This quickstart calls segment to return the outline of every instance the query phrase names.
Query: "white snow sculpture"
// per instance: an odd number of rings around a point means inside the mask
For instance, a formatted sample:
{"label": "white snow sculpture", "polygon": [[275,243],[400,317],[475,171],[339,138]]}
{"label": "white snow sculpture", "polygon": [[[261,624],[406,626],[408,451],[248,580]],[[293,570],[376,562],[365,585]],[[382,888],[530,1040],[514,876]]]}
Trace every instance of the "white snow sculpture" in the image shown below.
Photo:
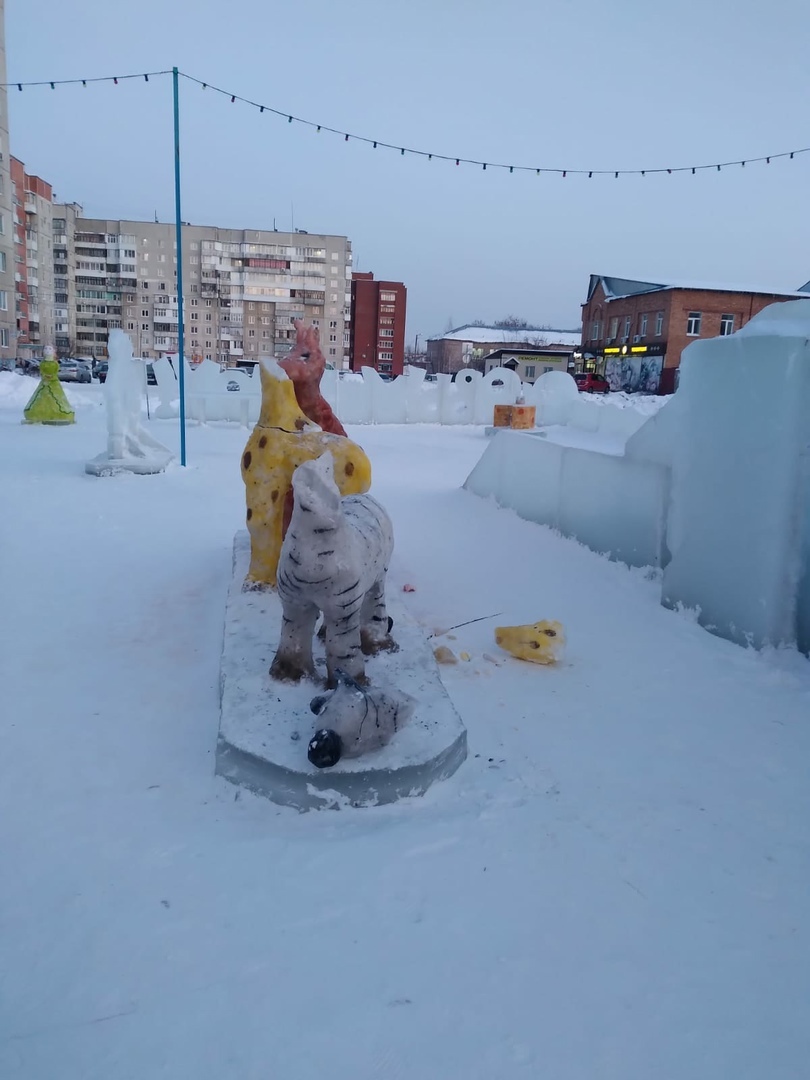
{"label": "white snow sculpture", "polygon": [[332,692],[314,698],[310,704],[311,709],[318,719],[318,728],[308,744],[308,760],[318,768],[332,767],[341,758],[354,758],[386,746],[413,714],[416,702],[412,696],[393,688],[364,687],[341,671],[337,671],[337,686]]}
{"label": "white snow sculpture", "polygon": [[328,684],[335,685],[338,668],[354,679],[365,679],[363,652],[370,654],[393,647],[385,602],[385,579],[393,547],[393,534],[390,519],[381,505],[368,494],[341,497],[334,479],[333,458],[329,452],[300,465],[293,474],[294,505],[291,521],[281,549],[276,583],[283,608],[283,622],[278,649],[269,673],[275,678],[294,682],[305,676],[315,677],[311,644],[319,611],[324,615]]}
{"label": "white snow sculpture", "polygon": [[131,341],[124,332],[116,329],[110,332],[108,345],[109,361],[105,390],[108,435],[107,451],[86,464],[86,472],[95,475],[110,475],[124,471],[145,474],[161,473],[173,458],[172,453],[141,425],[142,397],[146,383],[145,364],[139,359],[134,359]]}

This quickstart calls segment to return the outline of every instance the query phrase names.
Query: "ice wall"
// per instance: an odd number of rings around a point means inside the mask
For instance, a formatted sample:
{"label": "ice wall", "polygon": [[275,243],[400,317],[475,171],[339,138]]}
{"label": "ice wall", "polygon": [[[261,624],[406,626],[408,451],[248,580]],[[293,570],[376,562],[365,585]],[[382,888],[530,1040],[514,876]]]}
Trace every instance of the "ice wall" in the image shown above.
{"label": "ice wall", "polygon": [[634,566],[661,565],[669,481],[669,469],[651,462],[555,444],[537,434],[504,430],[496,435],[464,484],[466,489],[482,497],[494,497],[500,506],[511,508],[524,519],[549,526],[588,545],[592,549]]}
{"label": "ice wall", "polygon": [[739,643],[792,642],[807,631],[808,488],[810,441],[810,299],[768,307],[738,334],[695,343],[682,354],[679,391],[678,430],[672,453],[672,497],[667,538],[671,559],[664,572],[663,602],[697,608],[702,625]]}

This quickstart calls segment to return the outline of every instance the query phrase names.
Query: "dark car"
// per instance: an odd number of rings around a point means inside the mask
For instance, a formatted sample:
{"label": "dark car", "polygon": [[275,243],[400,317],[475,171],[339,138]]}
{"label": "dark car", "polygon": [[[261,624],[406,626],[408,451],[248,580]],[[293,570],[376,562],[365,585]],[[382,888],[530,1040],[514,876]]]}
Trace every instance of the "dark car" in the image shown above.
{"label": "dark car", "polygon": [[100,383],[105,383],[108,370],[108,361],[99,361],[95,367],[95,375]]}
{"label": "dark car", "polygon": [[152,363],[148,363],[146,369],[147,381],[147,385],[152,386],[157,385],[157,379],[153,367]]}
{"label": "dark car", "polygon": [[580,392],[598,393],[607,394],[610,392],[610,385],[604,377],[593,372],[575,374],[574,377],[577,387]]}

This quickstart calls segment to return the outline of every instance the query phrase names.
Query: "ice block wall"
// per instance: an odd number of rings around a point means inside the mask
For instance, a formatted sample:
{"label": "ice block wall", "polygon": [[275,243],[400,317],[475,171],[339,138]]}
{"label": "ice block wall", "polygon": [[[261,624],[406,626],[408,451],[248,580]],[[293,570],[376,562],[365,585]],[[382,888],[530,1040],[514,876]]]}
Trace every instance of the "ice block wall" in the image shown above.
{"label": "ice block wall", "polygon": [[810,408],[810,300],[770,306],[735,335],[693,343],[682,355],[677,417],[678,429],[672,450],[672,490],[666,542],[672,558],[664,570],[663,598],[666,605],[682,604],[698,610],[702,625],[740,644],[796,642],[807,649],[810,614],[808,591]]}

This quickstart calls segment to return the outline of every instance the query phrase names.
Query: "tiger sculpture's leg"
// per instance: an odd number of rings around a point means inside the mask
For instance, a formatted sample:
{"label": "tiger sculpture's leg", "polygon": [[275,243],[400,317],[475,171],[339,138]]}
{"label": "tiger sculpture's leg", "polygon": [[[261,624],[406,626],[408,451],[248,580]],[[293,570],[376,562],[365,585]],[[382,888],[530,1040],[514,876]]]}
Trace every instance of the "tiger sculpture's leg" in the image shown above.
{"label": "tiger sculpture's leg", "polygon": [[316,674],[312,652],[313,635],[318,615],[318,608],[314,605],[289,605],[284,602],[280,640],[277,652],[270,669],[270,676],[281,681],[297,682],[304,677],[315,678]]}
{"label": "tiger sculpture's leg", "polygon": [[337,671],[341,670],[347,675],[361,684],[367,683],[361,641],[361,611],[363,603],[363,597],[359,595],[348,609],[338,609],[337,613],[332,611],[324,613],[325,638],[325,647],[327,663],[327,687],[332,688],[337,685]]}
{"label": "tiger sculpture's leg", "polygon": [[385,573],[373,583],[365,596],[361,611],[361,625],[360,634],[362,651],[366,655],[372,655],[384,650],[395,651],[397,646],[390,634],[392,622],[387,615],[385,600]]}

